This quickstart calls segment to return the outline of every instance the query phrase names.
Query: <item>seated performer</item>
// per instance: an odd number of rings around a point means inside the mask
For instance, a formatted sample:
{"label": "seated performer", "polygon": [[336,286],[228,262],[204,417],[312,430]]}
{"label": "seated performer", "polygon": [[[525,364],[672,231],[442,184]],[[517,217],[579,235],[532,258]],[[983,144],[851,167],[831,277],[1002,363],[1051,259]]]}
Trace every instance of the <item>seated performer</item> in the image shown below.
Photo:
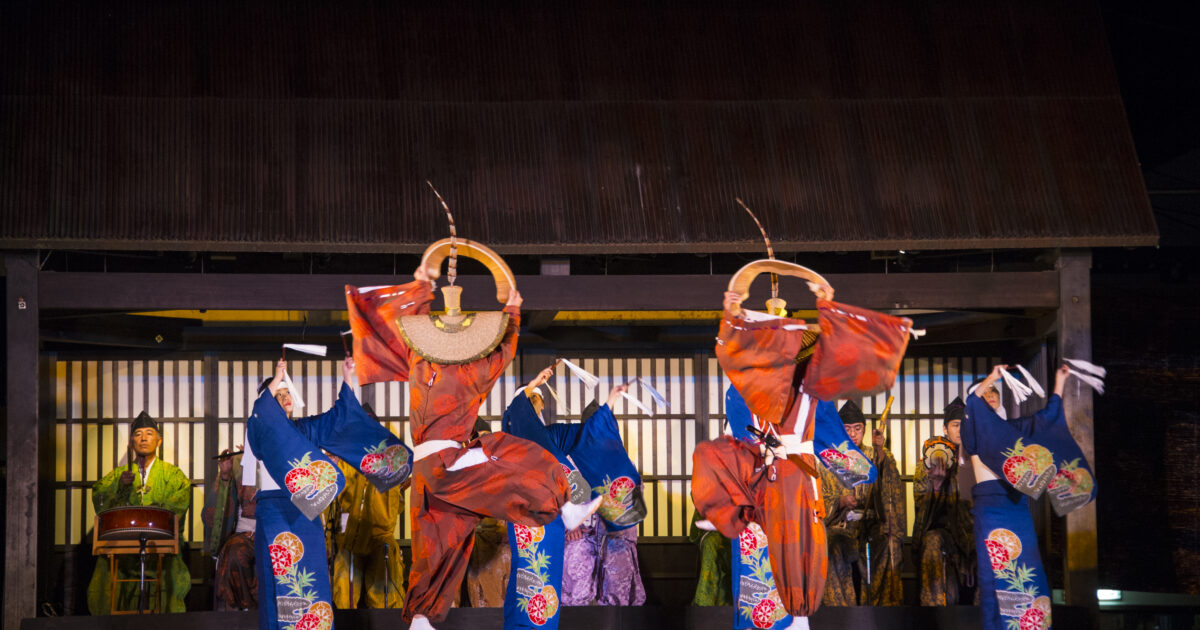
{"label": "seated performer", "polygon": [[1051,626],[1051,594],[1039,552],[1028,500],[1046,493],[1057,513],[1064,514],[1093,501],[1096,491],[1092,475],[1067,426],[1061,396],[1070,370],[1064,365],[1056,374],[1054,391],[1043,410],[1032,415],[1004,421],[980,395],[1005,375],[1004,366],[997,366],[967,399],[962,428],[962,447],[969,460],[976,482],[972,489],[975,544],[983,630],[999,630],[1015,627],[1043,630]]}
{"label": "seated performer", "polygon": [[328,412],[292,421],[290,417],[295,403],[290,391],[285,361],[278,361],[275,376],[263,383],[246,426],[247,440],[243,462],[243,485],[257,485],[256,531],[254,535],[258,574],[259,629],[304,629],[329,630],[333,627],[332,596],[322,524],[318,518],[345,486],[344,476],[324,454],[325,450],[348,462],[383,492],[405,481],[411,469],[411,452],[392,434],[366,414],[350,387],[355,361],[349,357],[342,364],[342,383],[337,400]]}
{"label": "seated performer", "polygon": [[694,512],[689,531],[689,540],[699,546],[700,561],[697,584],[691,606],[730,606],[734,602],[730,591],[731,581],[730,569],[732,565],[731,541],[719,532],[709,529],[698,527],[697,522],[703,519],[698,512]]}
{"label": "seated performer", "polygon": [[[825,522],[828,539],[829,569],[823,601],[825,605],[840,606],[866,605],[875,606],[897,606],[902,604],[902,589],[900,580],[901,544],[906,525],[906,508],[903,486],[894,457],[885,446],[882,431],[874,430],[870,444],[865,443],[865,419],[858,404],[848,401],[838,410],[852,443],[857,444],[878,470],[878,479],[873,483],[865,483],[848,490],[828,471],[822,471],[822,488],[827,516]],[[855,571],[858,575],[856,592]]]}
{"label": "seated performer", "polygon": [[[191,504],[192,490],[190,481],[179,468],[156,457],[162,438],[158,424],[143,410],[132,424],[129,447],[132,455],[128,465],[116,468],[97,481],[93,488],[93,504],[96,512],[123,506],[155,506],[169,509],[178,515],[181,523]],[[152,579],[158,563],[147,562],[146,570],[151,608],[161,612],[185,612],[184,600],[190,588],[190,571],[179,554],[165,556],[163,563],[162,590],[156,593]],[[88,587],[88,607],[92,615],[110,615],[110,568],[107,558],[101,558],[97,563]],[[116,606],[120,610],[137,610],[139,592],[137,583],[119,583]],[[117,563],[118,579],[136,579],[139,575],[140,565],[137,553],[118,556]]]}
{"label": "seated performer", "polygon": [[327,513],[332,534],[330,542],[333,553],[333,585],[334,605],[341,609],[356,609],[364,590],[369,608],[401,608],[403,604],[404,561],[395,534],[395,528],[403,510],[405,483],[382,492],[340,458],[335,461],[346,480],[346,486]]}
{"label": "seated performer", "polygon": [[958,451],[961,445],[960,428],[966,406],[961,399],[957,398],[944,409],[944,435],[927,439],[922,448],[923,457],[914,474],[915,516],[912,536],[913,554],[919,564],[921,606],[958,605],[961,592],[974,584],[974,549],[969,500],[960,499],[958,485]]}
{"label": "seated performer", "polygon": [[[406,379],[410,384],[410,417],[416,452],[411,499],[413,560],[403,616],[413,629],[427,629],[445,618],[464,578],[473,545],[475,526],[486,515],[527,528],[538,528],[557,520],[561,512],[566,529],[575,529],[600,503],[571,507],[567,480],[553,456],[533,442],[496,432],[470,441],[478,409],[515,354],[519,325],[520,293],[510,289],[504,311],[508,316],[507,326],[495,348],[485,355],[463,363],[436,363],[406,344],[396,322],[404,316],[428,314],[433,297],[428,274],[422,266],[414,274],[415,281],[406,285],[359,291],[349,286],[347,292],[356,356],[375,356],[376,366],[359,372],[363,383]],[[389,354],[382,356],[381,343]]]}
{"label": "seated performer", "polygon": [[[508,539],[508,529],[505,522],[485,516],[475,527],[475,543],[472,550],[465,580],[469,603],[473,607],[503,607],[509,579],[511,560],[511,550]],[[476,422],[472,437],[472,441],[492,432],[490,423],[479,418]]]}
{"label": "seated performer", "polygon": [[206,531],[204,553],[217,558],[214,579],[214,611],[257,609],[257,582],[254,553],[255,506],[255,487],[241,485],[241,474],[235,475],[233,471],[241,469],[241,455],[229,455],[231,450],[227,449],[221,453],[218,465],[218,479],[206,489],[206,506],[201,514]]}

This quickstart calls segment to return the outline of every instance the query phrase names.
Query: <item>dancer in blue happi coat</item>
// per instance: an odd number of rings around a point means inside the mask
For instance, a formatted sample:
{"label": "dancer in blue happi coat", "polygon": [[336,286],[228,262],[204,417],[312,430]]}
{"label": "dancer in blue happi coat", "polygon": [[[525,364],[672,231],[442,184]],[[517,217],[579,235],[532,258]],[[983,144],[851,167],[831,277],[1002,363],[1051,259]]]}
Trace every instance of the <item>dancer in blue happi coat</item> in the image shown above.
{"label": "dancer in blue happi coat", "polygon": [[[732,559],[732,588],[735,614],[733,628],[740,630],[762,629],[779,630],[789,628],[794,621],[778,600],[765,535],[760,524],[751,522],[733,542]],[[817,400],[814,416],[813,450],[823,465],[847,488],[874,481],[878,471],[848,435],[834,403]],[[726,432],[736,439],[752,445],[768,445],[763,441],[769,428],[752,414],[736,388],[729,386],[725,398]]]}
{"label": "dancer in blue happi coat", "polygon": [[1051,627],[1051,592],[1041,560],[1028,501],[1048,491],[1055,510],[1061,515],[1087,504],[1095,497],[1095,486],[1089,466],[1067,427],[1061,394],[1070,371],[1065,365],[1057,371],[1054,390],[1044,409],[1032,415],[1006,421],[998,415],[999,397],[989,392],[1001,378],[1021,381],[1005,374],[1003,366],[997,366],[968,397],[962,427],[962,447],[970,461],[975,480],[972,495],[981,612],[984,630],[1044,630]]}
{"label": "dancer in blue happi coat", "polygon": [[263,383],[246,426],[246,450],[243,460],[243,484],[258,487],[255,538],[260,630],[330,630],[333,626],[332,590],[330,586],[323,527],[318,517],[346,484],[339,470],[321,451],[328,451],[351,464],[382,492],[403,482],[411,471],[412,453],[400,440],[366,414],[349,385],[354,373],[353,359],[347,358],[343,364],[343,380],[337,401],[328,412],[290,421],[294,403],[284,360],[278,362],[274,376]]}

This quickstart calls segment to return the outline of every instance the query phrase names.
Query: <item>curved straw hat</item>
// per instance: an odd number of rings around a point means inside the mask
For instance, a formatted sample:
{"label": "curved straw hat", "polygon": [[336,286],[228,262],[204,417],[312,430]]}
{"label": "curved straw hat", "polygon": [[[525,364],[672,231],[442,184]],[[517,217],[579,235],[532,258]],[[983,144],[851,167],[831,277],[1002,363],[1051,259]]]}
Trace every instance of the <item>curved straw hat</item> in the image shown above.
{"label": "curved straw hat", "polygon": [[[446,314],[411,315],[400,317],[397,322],[400,334],[406,344],[422,358],[437,364],[462,364],[487,356],[500,344],[509,323],[509,314],[502,311],[487,311],[464,314],[458,314],[458,287],[443,287],[447,310]],[[443,239],[431,245],[425,252],[421,263],[432,280],[439,277],[441,264],[451,252],[451,247],[457,248],[457,254],[482,262],[492,274],[496,285],[498,302],[504,304],[515,285],[515,280],[510,269],[499,255],[482,244],[459,238],[455,240]]]}

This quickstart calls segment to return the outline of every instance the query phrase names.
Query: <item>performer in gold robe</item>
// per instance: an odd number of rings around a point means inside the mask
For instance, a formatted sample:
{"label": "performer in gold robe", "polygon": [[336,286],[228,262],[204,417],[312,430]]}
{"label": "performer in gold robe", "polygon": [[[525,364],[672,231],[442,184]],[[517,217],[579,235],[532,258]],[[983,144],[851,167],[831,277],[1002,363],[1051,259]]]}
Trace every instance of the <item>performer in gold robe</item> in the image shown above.
{"label": "performer in gold robe", "polygon": [[[829,567],[823,603],[836,606],[866,605],[871,606],[901,606],[903,597],[900,578],[901,544],[906,527],[906,507],[903,487],[894,457],[884,445],[882,431],[874,430],[870,444],[865,443],[865,420],[857,403],[847,401],[839,411],[849,436],[878,469],[878,478],[874,483],[862,484],[851,490],[841,485],[831,473],[822,468],[822,489],[826,510],[825,522],[828,533]],[[857,571],[857,590],[854,576]]]}
{"label": "performer in gold robe", "polygon": [[404,492],[407,482],[382,493],[364,476],[356,472],[350,464],[338,459],[336,463],[346,479],[346,487],[326,512],[331,533],[328,543],[334,558],[332,580],[334,604],[339,609],[356,609],[365,590],[369,608],[402,608],[404,599],[404,562],[395,535],[395,529],[404,508]]}

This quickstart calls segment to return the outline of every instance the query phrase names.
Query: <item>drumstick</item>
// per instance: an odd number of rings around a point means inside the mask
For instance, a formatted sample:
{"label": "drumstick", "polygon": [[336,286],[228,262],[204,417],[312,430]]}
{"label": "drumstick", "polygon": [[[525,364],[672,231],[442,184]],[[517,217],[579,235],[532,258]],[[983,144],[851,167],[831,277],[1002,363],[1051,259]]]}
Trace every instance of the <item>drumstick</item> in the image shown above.
{"label": "drumstick", "polygon": [[211,458],[213,460],[220,460],[225,459],[239,455],[243,455],[244,450],[240,451],[232,452],[216,455]]}

